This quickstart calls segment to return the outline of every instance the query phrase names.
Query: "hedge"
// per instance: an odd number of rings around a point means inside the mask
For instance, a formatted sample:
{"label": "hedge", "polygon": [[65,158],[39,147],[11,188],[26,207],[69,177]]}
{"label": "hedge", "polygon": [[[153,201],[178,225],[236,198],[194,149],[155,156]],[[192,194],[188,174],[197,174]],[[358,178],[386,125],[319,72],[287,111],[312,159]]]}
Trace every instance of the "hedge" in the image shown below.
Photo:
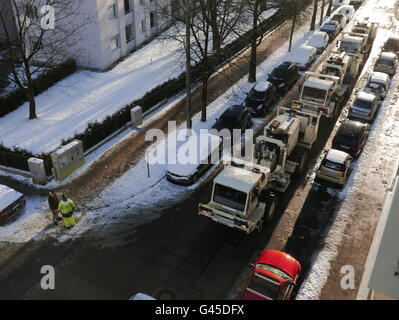
{"label": "hedge", "polygon": [[[35,96],[45,91],[49,88],[54,85],[61,80],[75,72],[77,70],[76,61],[70,59],[65,62],[51,69],[47,72],[39,76],[35,79],[33,81]],[[0,118],[15,110],[25,102],[28,100],[25,93],[22,89],[18,87],[18,88],[9,94],[4,96],[0,97]]]}

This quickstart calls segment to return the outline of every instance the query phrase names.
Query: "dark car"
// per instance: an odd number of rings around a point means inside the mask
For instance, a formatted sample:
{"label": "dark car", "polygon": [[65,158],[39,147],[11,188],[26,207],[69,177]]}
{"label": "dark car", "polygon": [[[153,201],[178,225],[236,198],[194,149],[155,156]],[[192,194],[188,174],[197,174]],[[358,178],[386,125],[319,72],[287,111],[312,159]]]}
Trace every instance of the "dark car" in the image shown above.
{"label": "dark car", "polygon": [[251,127],[253,123],[252,122],[251,115],[248,108],[244,107],[240,105],[233,105],[228,108],[217,120],[212,129],[216,129],[218,131],[225,129],[232,131],[234,129],[246,129]]}
{"label": "dark car", "polygon": [[18,192],[13,189],[6,186],[0,184],[0,225],[5,225],[10,223],[14,221],[22,211],[26,205],[26,201],[24,195]]}
{"label": "dark car", "polygon": [[341,26],[339,22],[329,19],[331,20],[329,20],[323,24],[320,30],[321,31],[326,32],[329,36],[329,40],[330,42],[337,36],[341,29]]}
{"label": "dark car", "polygon": [[268,111],[272,105],[276,102],[278,98],[275,86],[271,83],[267,81],[260,81],[250,90],[245,100],[245,105],[249,110],[251,114],[258,116],[264,116]]}
{"label": "dark car", "polygon": [[399,53],[399,36],[390,36],[386,41],[384,44],[382,51],[385,52],[392,52],[398,55]]}
{"label": "dark car", "polygon": [[300,77],[298,66],[294,63],[287,61],[285,61],[277,67],[269,74],[268,81],[272,83],[276,87],[277,93],[281,95],[286,93],[296,82]]}
{"label": "dark car", "polygon": [[354,158],[358,156],[362,151],[368,136],[369,132],[369,125],[356,121],[351,120],[347,120],[342,123],[337,132],[333,140],[332,145],[333,148],[339,150],[344,151],[351,155]]}

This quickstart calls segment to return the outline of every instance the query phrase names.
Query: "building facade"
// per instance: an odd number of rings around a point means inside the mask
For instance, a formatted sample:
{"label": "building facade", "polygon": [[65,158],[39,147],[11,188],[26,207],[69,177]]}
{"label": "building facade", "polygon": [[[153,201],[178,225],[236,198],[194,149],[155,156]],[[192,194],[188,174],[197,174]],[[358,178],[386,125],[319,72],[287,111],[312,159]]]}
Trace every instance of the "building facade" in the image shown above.
{"label": "building facade", "polygon": [[12,17],[11,0],[0,0],[0,6],[1,16],[4,20],[5,26],[6,24],[6,30],[4,29],[3,23],[0,22],[0,43],[6,41],[8,37],[6,35],[6,31],[7,29],[8,36],[9,36],[11,40],[15,40],[16,38],[16,28]]}

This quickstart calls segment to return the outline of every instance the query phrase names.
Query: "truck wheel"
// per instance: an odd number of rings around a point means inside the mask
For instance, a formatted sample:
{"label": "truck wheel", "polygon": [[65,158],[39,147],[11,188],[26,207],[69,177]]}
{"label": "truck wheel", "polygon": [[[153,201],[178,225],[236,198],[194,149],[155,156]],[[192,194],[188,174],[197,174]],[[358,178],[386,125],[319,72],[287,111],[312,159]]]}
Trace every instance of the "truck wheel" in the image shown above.
{"label": "truck wheel", "polygon": [[300,159],[298,163],[298,165],[296,169],[296,173],[299,174],[303,173],[305,171],[307,160],[307,156],[308,154],[305,150],[301,155]]}
{"label": "truck wheel", "polygon": [[296,163],[297,163],[296,169],[295,170],[294,175],[296,175],[300,174],[305,171],[307,162],[307,151],[304,147],[298,146],[294,148],[294,149],[288,159]]}
{"label": "truck wheel", "polygon": [[277,195],[274,195],[270,202],[267,203],[265,209],[265,218],[268,222],[269,221],[274,217],[278,203],[278,199]]}

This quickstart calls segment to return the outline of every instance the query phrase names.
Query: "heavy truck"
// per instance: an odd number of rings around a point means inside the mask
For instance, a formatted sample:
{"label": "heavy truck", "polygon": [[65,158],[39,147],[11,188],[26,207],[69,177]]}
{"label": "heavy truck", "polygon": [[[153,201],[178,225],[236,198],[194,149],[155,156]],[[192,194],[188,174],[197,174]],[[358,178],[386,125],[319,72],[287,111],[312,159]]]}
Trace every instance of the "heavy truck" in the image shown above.
{"label": "heavy truck", "polygon": [[352,75],[350,66],[353,58],[344,52],[341,53],[333,53],[321,66],[320,70],[313,72],[308,72],[305,74],[304,81],[301,87],[299,100],[304,106],[304,108],[315,111],[319,111],[328,118],[335,118],[339,112],[339,107],[350,92],[355,82],[354,80],[356,75]]}
{"label": "heavy truck", "polygon": [[311,110],[306,110],[301,102],[293,101],[290,107],[279,107],[276,115],[264,129],[264,133],[256,138],[253,149],[253,156],[251,161],[236,158],[224,159],[224,169],[214,179],[212,194],[210,202],[206,204],[199,204],[197,213],[225,225],[249,233],[256,229],[260,231],[264,220],[273,217],[278,201],[278,193],[284,193],[290,184],[293,175],[303,172],[306,166],[307,156],[308,151],[316,140],[321,116],[319,112],[315,112]]}

